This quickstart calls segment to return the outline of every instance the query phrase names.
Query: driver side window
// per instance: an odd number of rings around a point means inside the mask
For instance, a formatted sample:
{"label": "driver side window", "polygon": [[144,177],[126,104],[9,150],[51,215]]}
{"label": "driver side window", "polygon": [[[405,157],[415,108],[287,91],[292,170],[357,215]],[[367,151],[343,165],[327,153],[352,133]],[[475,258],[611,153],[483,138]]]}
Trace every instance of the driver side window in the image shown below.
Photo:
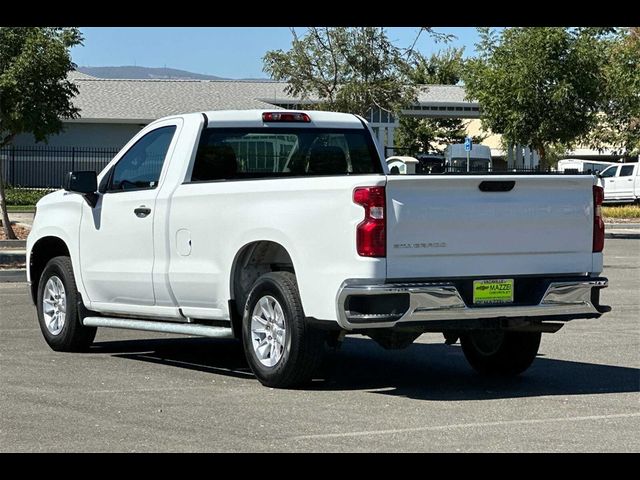
{"label": "driver side window", "polygon": [[159,179],[169,146],[176,130],[176,126],[168,126],[159,128],[148,133],[135,143],[121,158],[113,169],[107,191],[111,192],[131,190],[152,189],[157,187]]}

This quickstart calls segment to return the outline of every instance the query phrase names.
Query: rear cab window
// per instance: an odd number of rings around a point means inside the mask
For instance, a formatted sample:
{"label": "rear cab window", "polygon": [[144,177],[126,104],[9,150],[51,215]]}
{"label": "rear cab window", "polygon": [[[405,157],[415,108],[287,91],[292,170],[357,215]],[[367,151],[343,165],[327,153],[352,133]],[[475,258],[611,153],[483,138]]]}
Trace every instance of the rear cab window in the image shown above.
{"label": "rear cab window", "polygon": [[251,128],[208,128],[203,131],[198,147],[190,181],[197,182],[246,179],[334,175],[382,174],[383,170],[374,144],[366,129],[292,128],[271,129]]}

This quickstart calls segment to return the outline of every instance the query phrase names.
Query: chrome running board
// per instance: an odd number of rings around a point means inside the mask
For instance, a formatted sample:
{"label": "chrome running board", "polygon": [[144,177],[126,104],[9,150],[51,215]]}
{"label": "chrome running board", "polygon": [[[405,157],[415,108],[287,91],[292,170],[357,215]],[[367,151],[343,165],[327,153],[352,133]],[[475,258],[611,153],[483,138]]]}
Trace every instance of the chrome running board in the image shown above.
{"label": "chrome running board", "polygon": [[87,317],[83,319],[83,325],[87,326],[137,330],[198,336],[216,338],[233,338],[232,328],[218,327],[187,323],[174,323],[163,321],[155,321],[107,317]]}

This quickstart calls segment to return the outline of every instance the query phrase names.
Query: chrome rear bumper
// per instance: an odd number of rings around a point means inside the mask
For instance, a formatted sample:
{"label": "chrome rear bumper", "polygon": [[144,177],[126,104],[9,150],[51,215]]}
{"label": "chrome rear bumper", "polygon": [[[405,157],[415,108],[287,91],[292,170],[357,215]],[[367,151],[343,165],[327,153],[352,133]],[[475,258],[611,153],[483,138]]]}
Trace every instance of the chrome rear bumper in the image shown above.
{"label": "chrome rear bumper", "polygon": [[[559,317],[575,318],[600,316],[609,307],[601,307],[593,301],[592,290],[606,288],[608,284],[607,278],[600,278],[565,281],[552,281],[548,286],[539,303],[535,305],[516,305],[469,307],[465,302],[454,284],[445,282],[429,283],[361,284],[362,280],[346,281],[339,291],[337,300],[338,310],[338,321],[341,327],[348,330],[368,328],[387,328],[410,322],[423,322],[469,320],[498,318]],[[408,307],[405,312],[392,315],[385,313],[356,314],[347,310],[347,302],[351,296],[385,295],[396,295],[409,294]]]}

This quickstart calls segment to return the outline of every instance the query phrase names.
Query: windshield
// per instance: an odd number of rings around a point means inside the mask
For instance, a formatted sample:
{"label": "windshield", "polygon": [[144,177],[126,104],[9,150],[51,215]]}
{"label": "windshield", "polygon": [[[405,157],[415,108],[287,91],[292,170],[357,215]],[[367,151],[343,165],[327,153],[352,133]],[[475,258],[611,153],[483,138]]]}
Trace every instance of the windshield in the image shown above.
{"label": "windshield", "polygon": [[202,133],[196,157],[191,180],[200,181],[242,178],[268,178],[294,176],[341,175],[383,173],[381,163],[371,138],[364,129],[329,129],[301,128],[253,129],[209,128]]}
{"label": "windshield", "polygon": [[618,166],[611,166],[606,169],[600,174],[603,177],[610,177],[615,176]]}

